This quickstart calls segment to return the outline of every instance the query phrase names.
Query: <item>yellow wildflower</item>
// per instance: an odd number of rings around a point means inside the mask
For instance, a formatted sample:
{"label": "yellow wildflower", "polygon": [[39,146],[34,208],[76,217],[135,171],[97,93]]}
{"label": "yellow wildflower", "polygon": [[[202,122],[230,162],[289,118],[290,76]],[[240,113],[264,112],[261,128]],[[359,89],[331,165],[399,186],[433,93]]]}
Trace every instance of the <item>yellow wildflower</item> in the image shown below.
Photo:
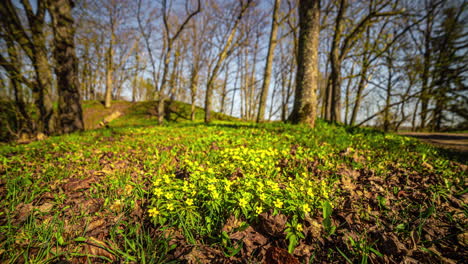
{"label": "yellow wildflower", "polygon": [[154,189],[154,194],[159,198],[163,193],[163,191],[161,189],[157,188]]}
{"label": "yellow wildflower", "polygon": [[274,206],[278,208],[282,208],[283,204],[283,203],[280,199],[276,199],[276,201],[274,201]]}
{"label": "yellow wildflower", "polygon": [[165,194],[165,197],[169,200],[173,199],[174,196],[173,193],[168,192],[168,193]]}
{"label": "yellow wildflower", "polygon": [[155,208],[152,208],[148,210],[149,216],[151,217],[155,217],[161,213]]}
{"label": "yellow wildflower", "polygon": [[300,232],[304,231],[303,230],[302,224],[298,223],[296,226],[296,230]]}
{"label": "yellow wildflower", "polygon": [[256,212],[257,214],[261,214],[263,211],[263,210],[262,206],[257,206],[256,208]]}
{"label": "yellow wildflower", "polygon": [[161,179],[156,179],[153,183],[153,184],[155,187],[159,185],[161,181]]}
{"label": "yellow wildflower", "polygon": [[189,206],[193,205],[194,201],[195,200],[188,198],[190,199],[188,199],[184,202]]}
{"label": "yellow wildflower", "polygon": [[173,211],[174,209],[174,205],[172,203],[168,203],[167,205],[167,209],[170,211]]}
{"label": "yellow wildflower", "polygon": [[303,210],[305,213],[309,213],[311,210],[311,209],[308,204],[304,204],[303,206]]}
{"label": "yellow wildflower", "polygon": [[248,200],[245,198],[240,198],[239,201],[239,206],[244,207],[246,207],[247,203],[248,205]]}
{"label": "yellow wildflower", "polygon": [[170,180],[169,174],[168,176],[167,174],[163,176],[165,183],[167,184],[171,183],[171,178]]}

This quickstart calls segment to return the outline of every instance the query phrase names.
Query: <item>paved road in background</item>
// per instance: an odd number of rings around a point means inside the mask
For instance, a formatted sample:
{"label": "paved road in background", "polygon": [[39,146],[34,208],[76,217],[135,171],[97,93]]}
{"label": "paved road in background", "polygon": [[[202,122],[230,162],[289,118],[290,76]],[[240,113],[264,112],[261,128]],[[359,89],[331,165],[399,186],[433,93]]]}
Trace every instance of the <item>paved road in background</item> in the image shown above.
{"label": "paved road in background", "polygon": [[446,148],[451,150],[463,153],[468,155],[468,133],[461,133],[457,134],[453,133],[430,133],[408,132],[401,132],[397,134],[413,137],[420,139],[420,140],[434,145],[438,147]]}

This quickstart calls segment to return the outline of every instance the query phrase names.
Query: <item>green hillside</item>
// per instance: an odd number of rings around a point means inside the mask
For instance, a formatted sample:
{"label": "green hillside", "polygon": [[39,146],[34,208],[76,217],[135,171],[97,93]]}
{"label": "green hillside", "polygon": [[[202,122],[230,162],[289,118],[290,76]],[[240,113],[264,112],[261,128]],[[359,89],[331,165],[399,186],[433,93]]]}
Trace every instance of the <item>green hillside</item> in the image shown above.
{"label": "green hillside", "polygon": [[217,121],[209,125],[202,124],[203,110],[197,109],[197,122],[189,122],[190,106],[182,103],[172,103],[168,108],[168,121],[160,127],[152,111],[154,102],[133,103],[117,102],[112,110],[105,110],[99,102],[86,102],[84,106],[87,127],[92,128],[115,109],[125,114],[109,124],[109,128],[93,129],[80,133],[53,137],[28,144],[0,145],[0,263],[271,263],[272,255],[280,256],[284,263],[398,263],[402,262],[443,263],[461,262],[467,258],[466,161],[450,158],[442,151],[409,138],[363,129],[351,129],[319,122],[315,129],[278,123],[255,125],[217,114]]}
{"label": "green hillside", "polygon": [[[157,102],[153,101],[137,102],[119,101],[113,102],[111,108],[106,109],[102,103],[98,101],[85,101],[83,104],[84,117],[85,121],[85,128],[90,129],[97,128],[100,122],[107,116],[119,110],[123,115],[114,121],[110,124],[115,127],[130,126],[149,126],[157,124]],[[168,122],[180,122],[191,121],[191,105],[177,101],[167,101],[165,109],[165,120]],[[213,112],[213,117],[216,120],[231,121],[235,121],[239,119],[217,112]],[[205,112],[203,108],[196,107],[195,116],[195,121],[203,121]]]}

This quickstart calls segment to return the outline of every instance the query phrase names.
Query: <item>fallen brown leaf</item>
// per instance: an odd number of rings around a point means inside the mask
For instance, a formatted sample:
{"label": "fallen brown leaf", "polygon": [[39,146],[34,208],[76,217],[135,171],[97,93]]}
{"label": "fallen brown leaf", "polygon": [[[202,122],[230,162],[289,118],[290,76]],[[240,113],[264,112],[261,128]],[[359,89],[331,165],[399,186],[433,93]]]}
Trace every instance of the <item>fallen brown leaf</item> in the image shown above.
{"label": "fallen brown leaf", "polygon": [[268,250],[267,250],[264,263],[267,264],[300,264],[299,260],[292,255],[286,250],[281,248],[271,246]]}
{"label": "fallen brown leaf", "polygon": [[243,241],[246,252],[249,257],[253,252],[253,251],[267,244],[268,240],[267,238],[258,232],[250,226],[246,229],[242,231],[236,232],[230,235],[230,238],[236,240],[241,240]]}
{"label": "fallen brown leaf", "polygon": [[17,224],[24,222],[29,216],[32,212],[33,208],[32,203],[24,204],[25,203],[21,203],[17,205],[16,210],[15,223],[19,223]]}
{"label": "fallen brown leaf", "polygon": [[287,217],[285,215],[281,214],[274,215],[270,213],[263,213],[259,215],[259,231],[266,235],[268,235],[274,237],[280,237],[284,235],[285,226],[287,221]]}
{"label": "fallen brown leaf", "polygon": [[106,221],[104,219],[100,218],[98,219],[97,219],[91,222],[87,227],[87,231],[89,232],[94,230],[104,225],[105,223],[106,225]]}
{"label": "fallen brown leaf", "polygon": [[96,183],[97,182],[95,178],[94,177],[90,177],[82,180],[78,179],[70,179],[69,182],[63,185],[63,190],[67,192],[73,192],[78,191],[84,189],[88,189],[90,188],[92,183]]}

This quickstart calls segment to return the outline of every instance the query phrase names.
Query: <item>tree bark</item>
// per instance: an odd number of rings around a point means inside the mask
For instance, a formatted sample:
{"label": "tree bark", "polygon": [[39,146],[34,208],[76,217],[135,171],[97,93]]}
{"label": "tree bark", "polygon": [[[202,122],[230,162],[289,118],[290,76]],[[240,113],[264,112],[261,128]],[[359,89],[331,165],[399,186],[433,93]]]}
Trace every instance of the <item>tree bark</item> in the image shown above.
{"label": "tree bark", "polygon": [[333,38],[330,56],[331,67],[329,92],[327,94],[329,97],[327,101],[331,103],[328,106],[328,112],[327,110],[329,120],[333,122],[340,122],[341,120],[340,110],[341,106],[341,68],[342,60],[340,54],[340,41],[342,36],[343,26],[343,21],[344,13],[346,9],[347,5],[347,0],[341,0],[335,24],[335,30]]}
{"label": "tree bark", "polygon": [[199,71],[198,64],[193,64],[191,73],[190,82],[191,105],[191,121],[195,121],[196,105],[196,98],[198,85],[199,79]]}
{"label": "tree bark", "polygon": [[204,120],[206,124],[211,122],[212,98],[213,94],[213,89],[214,81],[218,73],[221,68],[222,64],[228,55],[228,51],[231,47],[239,24],[244,14],[247,10],[250,5],[251,1],[252,0],[248,0],[247,3],[242,5],[240,13],[235,21],[233,26],[225,43],[222,49],[219,53],[214,67],[208,78],[206,87],[205,102],[205,116]]}
{"label": "tree bark", "polygon": [[428,14],[426,20],[426,26],[424,34],[424,43],[423,66],[423,70],[421,74],[422,85],[421,88],[421,101],[420,124],[420,129],[423,130],[426,128],[427,116],[430,97],[430,93],[431,93],[429,85],[429,79],[432,56],[432,47],[431,42],[433,37],[432,32],[435,7],[431,5],[430,9],[428,10]]}
{"label": "tree bark", "polygon": [[[15,103],[17,110],[20,114],[20,116],[18,119],[18,123],[17,132],[24,132],[28,134],[34,133],[34,128],[33,123],[31,117],[28,112],[26,102],[25,104],[22,83],[21,79],[25,80],[21,72],[21,65],[18,54],[17,48],[12,41],[6,40],[7,47],[9,58],[9,64],[10,68],[5,67],[9,77],[13,91],[13,95],[15,99]],[[3,59],[0,59],[0,65],[6,66],[4,64]]]}
{"label": "tree bark", "polygon": [[273,11],[271,30],[269,41],[268,51],[267,56],[262,85],[259,106],[257,118],[256,122],[263,122],[264,120],[266,104],[270,83],[272,66],[274,57],[274,53],[277,41],[278,21],[278,11],[280,7],[281,0],[275,0]]}
{"label": "tree bark", "polygon": [[316,92],[318,85],[318,71],[319,73],[318,62],[319,34],[320,30],[320,0],[301,0],[299,3],[299,19],[300,31],[299,36],[298,59],[296,82],[296,92],[293,111],[289,119],[294,123],[304,123],[314,128],[317,111],[317,101]]}
{"label": "tree bark", "polygon": [[227,95],[227,86],[229,75],[229,63],[227,63],[225,69],[225,76],[223,82],[221,94],[220,109],[220,113],[225,113],[225,106],[226,102],[225,102]]}
{"label": "tree bark", "polygon": [[115,23],[113,14],[110,14],[109,17],[110,20],[111,34],[109,42],[109,46],[107,50],[106,69],[106,84],[105,93],[104,104],[106,108],[110,108],[111,107],[112,97],[113,86],[114,64],[114,55],[115,27]]}
{"label": "tree bark", "polygon": [[113,53],[112,44],[108,49],[107,53],[106,74],[106,83],[105,96],[104,103],[106,108],[110,108],[111,106],[112,97],[113,81]]}
{"label": "tree bark", "polygon": [[390,130],[391,122],[392,121],[390,116],[392,91],[393,87],[393,72],[394,68],[392,54],[391,52],[386,58],[387,62],[387,84],[386,91],[385,106],[383,114],[383,128],[386,133]]}
{"label": "tree bark", "polygon": [[53,24],[54,46],[54,55],[56,62],[55,72],[57,77],[59,100],[59,110],[58,114],[60,127],[60,132],[67,133],[84,130],[83,116],[79,89],[80,85],[79,81],[78,62],[75,51],[74,38],[75,31],[74,28],[74,21],[72,15],[72,11],[73,3],[69,0],[54,0],[49,2],[49,12],[51,16]]}
{"label": "tree bark", "polygon": [[30,28],[30,38],[21,22],[17,11],[11,0],[7,0],[0,4],[0,21],[2,22],[4,30],[7,32],[7,37],[10,38],[18,43],[32,62],[36,75],[36,83],[33,87],[33,95],[36,106],[39,111],[39,121],[38,127],[39,131],[49,135],[54,132],[53,106],[52,99],[52,76],[50,67],[47,56],[47,52],[44,31],[45,5],[44,1],[39,1],[35,14],[28,0],[22,0],[21,2],[24,8]]}

